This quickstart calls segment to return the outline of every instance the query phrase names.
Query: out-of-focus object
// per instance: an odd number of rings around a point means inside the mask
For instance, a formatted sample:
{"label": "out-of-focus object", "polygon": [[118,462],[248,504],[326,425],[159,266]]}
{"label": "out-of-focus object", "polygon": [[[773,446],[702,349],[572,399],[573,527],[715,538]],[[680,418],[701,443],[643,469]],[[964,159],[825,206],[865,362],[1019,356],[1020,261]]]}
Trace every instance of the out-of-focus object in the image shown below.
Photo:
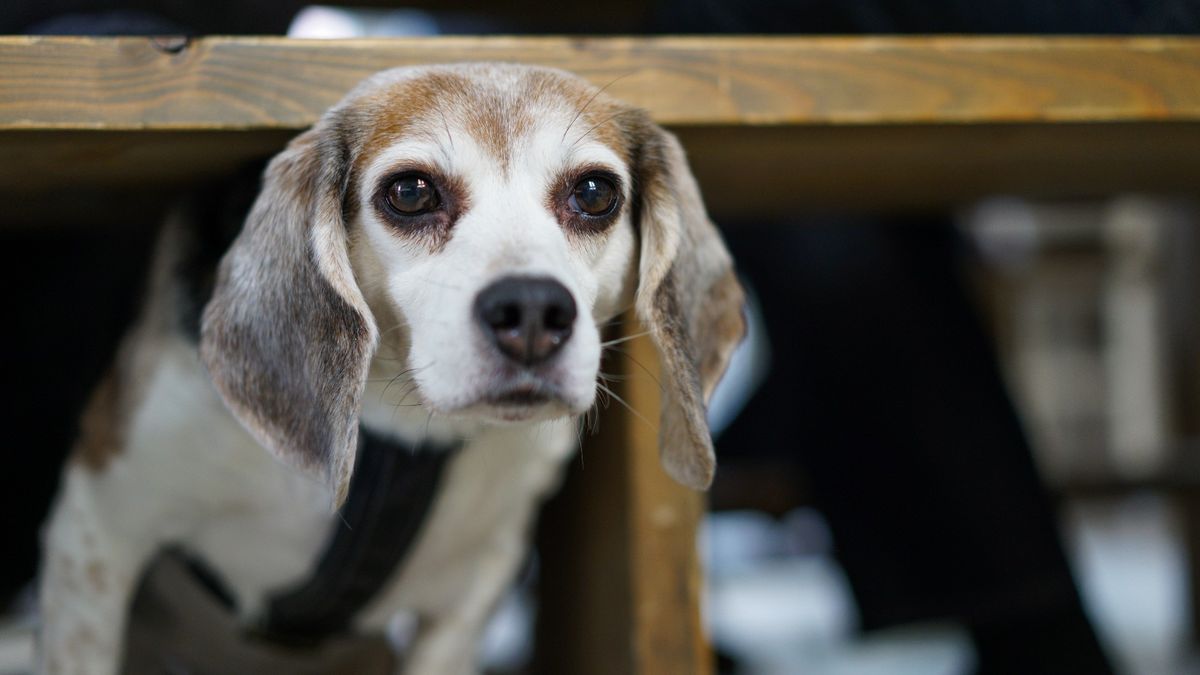
{"label": "out-of-focus object", "polygon": [[1196,282],[1196,208],[1187,201],[1130,196],[1102,202],[1036,203],[1010,199],[985,202],[965,219],[992,271],[989,284],[994,329],[1007,357],[1017,398],[1030,425],[1041,464],[1053,481],[1102,481],[1106,475],[1129,481],[1159,476],[1170,469],[1173,450],[1188,442],[1191,435],[1182,425],[1183,393],[1195,371],[1181,366],[1194,357],[1197,311],[1189,290]]}
{"label": "out-of-focus object", "polygon": [[353,9],[316,5],[303,8],[293,19],[286,35],[295,38],[339,39],[362,37],[393,37],[435,35],[439,33],[438,23],[433,15],[426,11],[407,9],[381,10]]}

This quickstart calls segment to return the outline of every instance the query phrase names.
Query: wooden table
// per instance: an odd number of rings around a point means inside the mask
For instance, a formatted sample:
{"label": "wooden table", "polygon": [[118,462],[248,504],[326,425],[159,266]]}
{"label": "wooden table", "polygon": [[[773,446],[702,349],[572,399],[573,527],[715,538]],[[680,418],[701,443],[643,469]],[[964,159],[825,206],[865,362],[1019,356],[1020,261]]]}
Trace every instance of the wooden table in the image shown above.
{"label": "wooden table", "polygon": [[[126,39],[0,37],[0,194],[11,208],[7,220],[74,219],[80,213],[95,215],[111,191],[152,194],[274,151],[368,73],[400,64],[496,59],[553,65],[579,73],[619,97],[646,108],[683,137],[713,214],[724,219],[781,215],[807,207],[888,209],[942,207],[1001,192],[1042,197],[1100,196],[1124,189],[1195,193],[1200,157],[1200,40],[1181,38],[552,38],[432,38],[393,40],[303,41],[280,38]],[[81,190],[73,204],[63,204],[55,192],[66,180]]]}
{"label": "wooden table", "polygon": [[[1132,190],[1196,195],[1200,188],[1200,40],[1175,38],[602,38],[439,38],[392,40],[302,41],[278,38],[122,39],[0,37],[0,197],[6,226],[120,223],[122,202],[159,203],[189,183],[272,153],[365,75],[394,65],[472,60],[502,60],[544,64],[572,70],[647,110],[682,137],[715,217],[728,220],[783,216],[805,209],[941,209],[1000,192],[1035,197],[1091,197]],[[613,406],[561,503],[546,519],[558,536],[543,566],[547,649],[541,657],[544,672],[682,674],[709,673],[710,663],[699,622],[699,572],[693,534],[703,506],[700,497],[673,485],[657,467],[654,426]],[[632,375],[621,394],[648,419],[657,420],[656,380],[629,361],[616,366]],[[651,345],[634,340],[632,357],[653,372],[656,360]]]}

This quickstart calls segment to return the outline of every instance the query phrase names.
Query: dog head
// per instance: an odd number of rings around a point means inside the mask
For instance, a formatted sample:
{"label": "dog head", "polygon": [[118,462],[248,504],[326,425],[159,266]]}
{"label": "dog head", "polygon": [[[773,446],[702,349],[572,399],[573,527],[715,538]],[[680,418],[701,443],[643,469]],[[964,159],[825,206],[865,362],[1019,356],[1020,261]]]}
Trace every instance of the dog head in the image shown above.
{"label": "dog head", "polygon": [[707,216],[678,142],[640,111],[613,100],[584,81],[561,71],[514,65],[471,64],[387,70],[366,80],[272,160],[242,232],[221,262],[215,292],[202,318],[201,355],[217,388],[235,415],[267,448],[286,461],[324,476],[343,500],[353,464],[363,390],[373,369],[411,378],[415,398],[431,413],[483,423],[518,423],[583,414],[596,396],[604,324],[632,304],[659,350],[664,372],[660,444],[664,466],[675,479],[694,488],[708,487],[716,464],[704,415],[706,402],[743,332],[742,295],[725,248]]}

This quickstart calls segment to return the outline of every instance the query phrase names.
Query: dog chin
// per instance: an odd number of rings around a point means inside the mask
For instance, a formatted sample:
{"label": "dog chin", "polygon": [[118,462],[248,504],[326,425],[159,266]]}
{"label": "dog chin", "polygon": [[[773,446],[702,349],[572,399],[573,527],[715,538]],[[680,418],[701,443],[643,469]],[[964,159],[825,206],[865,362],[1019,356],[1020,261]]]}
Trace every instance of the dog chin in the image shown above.
{"label": "dog chin", "polygon": [[530,387],[514,387],[514,388],[483,392],[472,400],[444,412],[447,416],[460,419],[470,419],[504,425],[549,421],[579,415],[586,411],[588,406],[581,403],[573,403],[559,391]]}

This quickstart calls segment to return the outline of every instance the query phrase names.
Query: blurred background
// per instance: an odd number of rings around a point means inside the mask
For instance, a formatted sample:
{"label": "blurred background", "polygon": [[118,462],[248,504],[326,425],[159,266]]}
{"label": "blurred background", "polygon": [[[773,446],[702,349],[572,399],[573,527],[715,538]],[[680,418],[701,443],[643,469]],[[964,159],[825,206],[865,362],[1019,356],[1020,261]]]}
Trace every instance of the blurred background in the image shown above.
{"label": "blurred background", "polygon": [[[820,675],[1110,673],[1168,675],[1200,672],[1195,646],[1200,537],[1200,308],[1197,304],[1200,207],[1185,194],[1140,194],[1070,202],[1035,202],[1001,196],[934,212],[812,212],[764,223],[721,213],[720,223],[753,297],[751,333],[711,412],[722,463],[702,536],[708,588],[705,618],[724,673]],[[0,34],[280,34],[318,38],[455,34],[793,33],[798,34],[1193,34],[1200,26],[1200,1],[1075,1],[672,0],[593,3],[371,2],[369,7],[310,6],[303,2],[7,0],[0,9]],[[2,411],[23,467],[0,478],[10,539],[0,564],[7,617],[0,632],[0,673],[24,673],[28,662],[29,586],[37,555],[36,535],[74,431],[62,412],[79,409],[135,309],[149,248],[171,193],[156,201],[129,204],[118,228],[48,226],[18,207],[1,216],[0,283],[10,289],[10,330],[3,334],[8,376],[23,392]],[[485,652],[494,672],[524,673],[530,662],[536,568],[494,621]]]}

